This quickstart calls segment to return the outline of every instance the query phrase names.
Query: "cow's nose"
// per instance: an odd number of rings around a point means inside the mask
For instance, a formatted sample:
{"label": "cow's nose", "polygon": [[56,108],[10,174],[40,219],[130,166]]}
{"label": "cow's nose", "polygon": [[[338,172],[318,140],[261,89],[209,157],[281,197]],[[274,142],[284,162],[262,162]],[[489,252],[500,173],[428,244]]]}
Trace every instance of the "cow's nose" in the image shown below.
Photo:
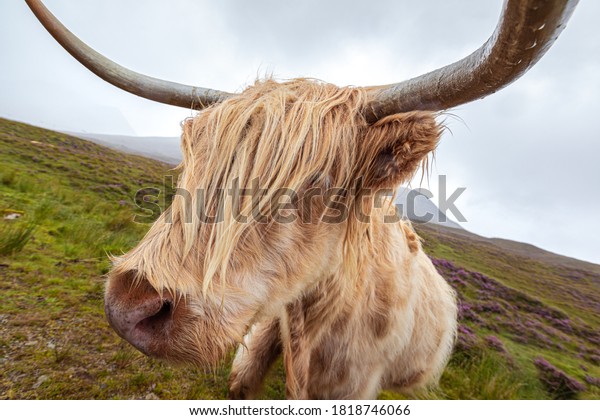
{"label": "cow's nose", "polygon": [[163,348],[173,328],[174,305],[171,296],[162,296],[144,279],[134,281],[135,273],[126,273],[110,278],[105,297],[105,312],[109,323],[119,335],[145,354],[161,357]]}

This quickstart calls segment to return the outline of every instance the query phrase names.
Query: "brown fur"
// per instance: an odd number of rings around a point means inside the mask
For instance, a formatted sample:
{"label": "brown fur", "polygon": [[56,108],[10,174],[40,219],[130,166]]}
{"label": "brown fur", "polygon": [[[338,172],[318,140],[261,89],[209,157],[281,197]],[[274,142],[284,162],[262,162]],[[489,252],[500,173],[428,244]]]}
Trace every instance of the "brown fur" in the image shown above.
{"label": "brown fur", "polygon": [[[185,122],[182,139],[184,158],[178,187],[187,190],[194,199],[203,193],[208,215],[223,214],[221,223],[206,223],[194,210],[195,203],[177,195],[171,208],[156,222],[138,247],[116,260],[107,289],[107,306],[124,312],[130,299],[121,295],[138,293],[118,286],[126,273],[162,295],[177,298],[168,338],[146,353],[171,360],[211,365],[236,343],[245,343],[238,348],[231,375],[231,396],[241,398],[255,397],[269,365],[282,350],[286,372],[286,391],[289,398],[374,398],[382,387],[408,389],[437,381],[451,350],[456,324],[455,295],[424,254],[417,237],[407,222],[383,223],[384,217],[394,213],[390,202],[378,209],[373,191],[392,188],[409,179],[436,146],[441,131],[433,113],[420,111],[389,116],[370,126],[361,115],[367,96],[361,88],[340,88],[315,81],[297,80],[285,83],[262,82]],[[313,201],[314,206],[295,209],[276,206],[284,215],[301,215],[292,223],[278,223],[272,205],[283,187],[297,192],[296,202]],[[256,179],[265,192],[257,201],[243,197],[237,202],[221,193],[235,182],[249,190]],[[322,196],[313,197],[314,189],[328,190],[331,186],[342,189],[334,207],[328,206]],[[245,223],[235,219],[238,206],[242,215],[261,214],[265,217]],[[346,211],[349,216],[337,223],[326,222]],[[364,222],[357,214],[368,216]]]}

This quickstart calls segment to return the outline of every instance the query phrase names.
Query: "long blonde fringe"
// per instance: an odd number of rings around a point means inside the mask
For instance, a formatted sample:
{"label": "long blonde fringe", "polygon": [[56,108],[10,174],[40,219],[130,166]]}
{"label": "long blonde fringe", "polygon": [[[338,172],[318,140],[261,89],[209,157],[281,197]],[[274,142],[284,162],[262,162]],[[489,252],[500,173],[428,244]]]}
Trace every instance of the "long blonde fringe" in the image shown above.
{"label": "long blonde fringe", "polygon": [[[327,177],[331,185],[350,190],[359,161],[356,143],[361,129],[365,124],[359,112],[366,100],[365,90],[358,88],[342,88],[319,82],[300,79],[280,84],[270,80],[256,83],[242,94],[204,111],[196,117],[185,122],[181,145],[184,153],[183,171],[179,187],[191,192],[195,200],[198,187],[204,190],[205,208],[223,215],[223,222],[204,227],[196,212],[192,212],[192,223],[184,223],[184,259],[197,241],[201,229],[209,229],[204,261],[204,274],[203,291],[207,292],[213,278],[217,276],[224,278],[233,253],[243,234],[252,234],[255,222],[242,224],[235,220],[232,199],[222,190],[230,188],[237,179],[241,189],[251,189],[253,180],[260,179],[260,187],[265,190],[258,201],[244,200],[240,203],[240,214],[249,214],[258,211],[264,214],[270,211],[269,206],[276,194],[284,187],[299,192],[309,179],[317,183]],[[344,267],[355,267],[360,259],[358,249],[362,242],[359,238],[367,227],[353,223],[350,216],[344,248],[348,260]],[[183,200],[174,200],[172,211],[184,217]],[[349,194],[347,206],[351,209],[355,203]]]}

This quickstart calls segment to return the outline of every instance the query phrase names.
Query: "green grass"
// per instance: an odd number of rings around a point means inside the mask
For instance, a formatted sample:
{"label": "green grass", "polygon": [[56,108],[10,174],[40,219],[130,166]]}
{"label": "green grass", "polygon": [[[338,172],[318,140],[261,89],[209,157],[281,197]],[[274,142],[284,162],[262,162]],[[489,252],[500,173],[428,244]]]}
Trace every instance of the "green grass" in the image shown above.
{"label": "green grass", "polygon": [[0,256],[7,256],[22,251],[26,244],[29,242],[33,235],[36,225],[32,223],[28,224],[20,224],[16,223],[12,226],[3,226],[3,230],[0,233]]}
{"label": "green grass", "polygon": [[[69,136],[14,122],[0,119],[0,213],[17,212],[23,216],[16,220],[0,220],[0,380],[0,398],[51,399],[56,398],[79,399],[211,399],[226,398],[230,361],[225,361],[210,372],[174,366],[145,357],[117,337],[107,324],[103,311],[104,276],[110,267],[107,255],[127,251],[143,237],[150,224],[135,223],[145,214],[133,203],[136,192],[143,188],[163,188],[163,177],[174,175],[169,166],[153,160],[121,153]],[[498,323],[498,331],[491,331],[493,315],[481,314],[485,327],[465,320],[479,340],[469,348],[456,350],[438,387],[417,394],[418,398],[506,399],[525,398],[552,398],[541,382],[532,360],[540,356],[582,383],[586,376],[600,377],[599,366],[581,355],[593,345],[584,337],[586,331],[600,328],[600,279],[594,273],[536,260],[528,260],[488,244],[480,244],[424,228],[418,228],[428,252],[473,272],[480,272],[517,292],[508,304],[533,310],[544,308],[565,315],[583,332],[570,334],[557,331],[552,341],[563,341],[562,350],[533,341],[520,343],[511,332]],[[279,361],[269,375],[261,397],[271,399],[284,398],[284,369]],[[546,328],[553,327],[534,313],[519,308],[518,313],[505,315],[502,321],[506,324],[522,317],[539,322]],[[504,342],[505,352],[499,352],[487,347],[483,338],[492,333]],[[464,299],[474,304],[480,299],[480,290],[469,284],[464,291]],[[587,384],[587,390],[579,394],[578,398],[600,398],[599,388]],[[385,391],[380,398],[413,398]],[[173,193],[168,190],[159,201]]]}

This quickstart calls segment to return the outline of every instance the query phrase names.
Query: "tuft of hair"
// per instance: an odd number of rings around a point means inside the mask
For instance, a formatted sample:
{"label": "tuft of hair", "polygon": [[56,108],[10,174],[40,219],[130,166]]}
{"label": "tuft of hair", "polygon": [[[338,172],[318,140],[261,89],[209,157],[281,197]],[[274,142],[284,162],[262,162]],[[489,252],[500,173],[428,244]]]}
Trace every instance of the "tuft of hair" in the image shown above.
{"label": "tuft of hair", "polygon": [[[176,195],[171,208],[173,222],[182,224],[184,246],[181,258],[199,258],[189,254],[195,244],[202,243],[203,291],[206,295],[214,278],[223,278],[232,264],[232,256],[242,240],[260,244],[260,236],[265,230],[255,218],[243,224],[236,215],[271,214],[271,205],[284,188],[298,192],[311,186],[328,185],[347,191],[355,191],[344,195],[344,203],[352,216],[356,206],[362,206],[363,214],[369,214],[371,202],[360,193],[364,189],[392,188],[411,177],[423,160],[436,146],[441,131],[432,112],[413,112],[389,116],[372,125],[367,124],[361,113],[367,103],[366,90],[354,87],[339,87],[310,79],[296,79],[281,83],[270,80],[257,82],[239,95],[208,108],[184,122],[182,138],[183,159],[179,187],[191,194],[191,201]],[[344,267],[356,274],[360,269],[362,256],[369,252],[369,226],[350,216],[347,221],[344,249]],[[256,188],[256,181],[262,190],[260,196],[235,198],[226,192],[236,183],[241,191]],[[190,211],[189,202],[203,204],[204,212]],[[220,216],[220,223],[207,223],[204,216]]]}

